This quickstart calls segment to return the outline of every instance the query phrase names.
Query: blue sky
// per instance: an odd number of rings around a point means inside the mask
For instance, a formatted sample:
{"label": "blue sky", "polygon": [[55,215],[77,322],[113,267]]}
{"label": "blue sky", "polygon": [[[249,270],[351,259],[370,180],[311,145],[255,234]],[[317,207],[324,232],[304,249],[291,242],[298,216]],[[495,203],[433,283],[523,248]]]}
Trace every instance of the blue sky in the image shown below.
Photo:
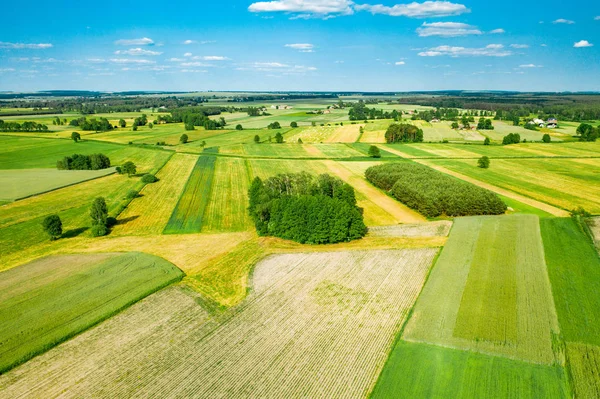
{"label": "blue sky", "polygon": [[133,90],[295,90],[401,91],[458,89],[479,90],[564,91],[600,91],[600,5],[599,1],[511,0],[492,2],[486,0],[403,2],[396,0],[285,0],[256,2],[249,0],[183,2],[147,0],[138,4],[109,0],[100,3],[32,0],[24,3],[11,2],[3,6],[3,21],[17,21],[0,25],[0,91],[24,91],[66,89],[114,91]]}

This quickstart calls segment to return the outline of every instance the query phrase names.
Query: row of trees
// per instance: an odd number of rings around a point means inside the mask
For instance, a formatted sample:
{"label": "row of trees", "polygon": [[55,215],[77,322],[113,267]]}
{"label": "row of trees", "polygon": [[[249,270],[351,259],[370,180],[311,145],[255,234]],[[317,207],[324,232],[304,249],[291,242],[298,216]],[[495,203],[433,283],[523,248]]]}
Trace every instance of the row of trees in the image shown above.
{"label": "row of trees", "polygon": [[320,244],[348,241],[363,237],[368,232],[363,220],[362,209],[357,206],[354,190],[351,186],[325,173],[317,177],[304,172],[297,174],[281,174],[263,181],[258,177],[254,179],[249,190],[249,213],[255,224],[257,233],[262,236],[274,236],[303,243]]}
{"label": "row of trees", "polygon": [[399,163],[389,163],[368,168],[365,173],[366,179],[376,186],[388,192],[399,201],[416,210],[428,217],[482,215],[503,214],[507,208],[497,195],[492,192],[442,173],[423,165],[412,162],[403,162]]}
{"label": "row of trees", "polygon": [[419,142],[423,142],[423,133],[422,129],[410,124],[404,124],[392,123],[387,129],[385,135],[385,139],[387,143],[396,143]]}
{"label": "row of trees", "polygon": [[350,120],[357,120],[380,119],[392,119],[397,120],[401,117],[401,113],[396,110],[389,111],[385,111],[381,109],[371,108],[367,107],[364,102],[360,101],[358,103],[352,104],[348,114]]}
{"label": "row of trees", "polygon": [[93,118],[88,120],[86,117],[80,117],[82,118],[73,119],[69,122],[69,126],[78,127],[82,130],[87,131],[94,131],[98,132],[103,131],[109,131],[113,129],[113,125],[105,118],[101,118],[97,119]]}
{"label": "row of trees", "polygon": [[96,170],[108,168],[111,166],[110,160],[105,154],[93,154],[89,155],[75,154],[71,156],[66,156],[61,160],[57,161],[57,169],[62,170]]}
{"label": "row of trees", "polygon": [[49,131],[47,125],[41,124],[31,121],[26,121],[22,123],[6,121],[0,120],[0,131],[7,132],[27,132],[38,131],[45,132]]}

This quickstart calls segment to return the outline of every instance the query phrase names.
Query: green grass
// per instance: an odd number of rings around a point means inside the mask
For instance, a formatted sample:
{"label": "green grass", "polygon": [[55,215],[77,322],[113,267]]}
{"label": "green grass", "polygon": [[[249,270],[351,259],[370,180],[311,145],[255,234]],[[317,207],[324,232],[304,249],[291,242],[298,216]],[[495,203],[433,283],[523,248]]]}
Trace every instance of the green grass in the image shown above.
{"label": "green grass", "polygon": [[126,307],[161,288],[182,278],[183,274],[179,269],[163,259],[143,253],[68,255],[44,258],[0,273],[0,372],[5,371],[52,347],[116,313]]}
{"label": "green grass", "polygon": [[501,199],[508,207],[512,209],[507,211],[507,213],[511,214],[515,213],[520,214],[531,214],[539,216],[540,218],[545,217],[553,217],[552,215],[540,209],[531,206],[510,198],[500,195],[499,196]]}
{"label": "green grass", "polygon": [[600,260],[596,251],[587,235],[583,232],[576,222],[568,218],[541,219],[542,236],[544,243],[546,261],[551,282],[555,305],[557,310],[562,335],[566,341],[585,343],[600,346]]}
{"label": "green grass", "polygon": [[381,145],[365,143],[360,143],[356,142],[358,143],[352,143],[351,146],[358,151],[360,151],[364,156],[368,156],[368,151],[371,146],[374,145],[379,148],[381,156],[381,158],[399,158],[399,156],[395,154],[389,152],[384,149]]}
{"label": "green grass", "polygon": [[216,157],[212,156],[200,156],[192,172],[177,204],[163,232],[165,234],[196,233],[201,232],[203,221],[205,208],[209,202],[215,167]]}
{"label": "green grass", "polygon": [[566,377],[562,368],[558,366],[543,366],[497,357],[429,345],[399,341],[392,351],[372,393],[371,398],[508,398],[571,398]]}
{"label": "green grass", "polygon": [[46,169],[20,169],[0,170],[0,200],[11,201],[46,192],[59,188],[75,184],[114,173],[114,167],[100,170],[68,170]]}
{"label": "green grass", "polygon": [[555,352],[554,339],[559,330],[546,268],[538,220],[534,215],[506,215],[500,216],[457,218],[447,241],[415,306],[413,314],[405,329],[404,336],[405,340],[436,344],[550,365],[562,359],[560,351]]}

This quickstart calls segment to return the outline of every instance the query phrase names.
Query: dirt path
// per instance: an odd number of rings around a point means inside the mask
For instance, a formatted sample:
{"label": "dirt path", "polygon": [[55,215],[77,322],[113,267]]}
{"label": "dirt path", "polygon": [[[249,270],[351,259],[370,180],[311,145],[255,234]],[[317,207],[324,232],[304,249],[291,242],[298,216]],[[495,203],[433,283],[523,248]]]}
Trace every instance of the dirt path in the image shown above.
{"label": "dirt path", "polygon": [[422,160],[415,160],[414,161],[422,164],[444,173],[455,177],[491,191],[504,196],[518,201],[544,211],[558,217],[568,217],[571,215],[567,211],[522,195],[481,181],[453,171],[444,167],[435,165],[429,162]]}
{"label": "dirt path", "polygon": [[331,160],[323,161],[323,162],[333,174],[334,173],[344,181],[350,184],[358,191],[368,198],[372,202],[394,217],[398,223],[421,223],[426,222],[426,218],[415,211],[407,207],[401,203],[388,196],[375,187],[371,185],[361,177],[357,175],[337,162]]}

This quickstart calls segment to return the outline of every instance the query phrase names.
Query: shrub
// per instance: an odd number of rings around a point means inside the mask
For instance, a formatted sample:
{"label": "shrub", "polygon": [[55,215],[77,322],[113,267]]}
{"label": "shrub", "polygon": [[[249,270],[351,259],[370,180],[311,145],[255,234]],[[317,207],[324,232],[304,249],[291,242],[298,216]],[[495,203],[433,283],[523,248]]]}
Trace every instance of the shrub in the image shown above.
{"label": "shrub", "polygon": [[269,129],[280,129],[281,127],[280,123],[278,122],[273,122],[266,127]]}
{"label": "shrub", "polygon": [[81,138],[81,137],[79,133],[77,132],[72,132],[71,137],[71,138],[76,144]]}
{"label": "shrub", "polygon": [[257,135],[255,135],[253,140],[254,140],[255,143],[260,143],[260,137]]}
{"label": "shrub", "polygon": [[515,144],[520,143],[521,139],[519,134],[517,133],[511,133],[509,134],[503,138],[503,145]]}
{"label": "shrub", "polygon": [[108,229],[106,225],[98,224],[97,225],[93,225],[91,229],[91,233],[92,237],[99,237],[104,236],[108,234]]}
{"label": "shrub", "polygon": [[482,157],[478,159],[478,167],[481,168],[485,169],[489,168],[490,164],[490,160],[489,157],[485,156],[482,156]]}
{"label": "shrub", "polygon": [[155,175],[151,174],[146,174],[142,176],[141,181],[144,183],[153,183],[158,181],[158,179]]}
{"label": "shrub", "polygon": [[[187,143],[189,138],[187,134],[182,134],[179,139],[180,143],[185,144]],[[190,129],[185,129],[188,130]]]}
{"label": "shrub", "polygon": [[369,147],[368,154],[369,156],[373,158],[380,158],[381,156],[381,154],[379,148],[376,146],[372,145]]}
{"label": "shrub", "polygon": [[62,224],[61,220],[59,216],[55,214],[47,216],[43,221],[42,225],[45,232],[49,235],[51,240],[59,239],[62,234]]}
{"label": "shrub", "polygon": [[437,217],[442,215],[453,216],[484,215],[502,214],[508,209],[496,194],[484,189],[442,173],[423,165],[412,162],[400,162],[370,167],[365,173],[367,180],[376,186],[387,191],[398,200],[428,217]]}
{"label": "shrub", "polygon": [[551,141],[551,139],[550,135],[546,133],[546,134],[543,135],[542,140],[545,143],[550,143]]}
{"label": "shrub", "polygon": [[239,131],[243,130],[243,126],[241,124],[237,124],[235,128],[235,129]]}
{"label": "shrub", "polygon": [[282,143],[284,142],[283,135],[279,132],[277,132],[275,136],[276,143]]}
{"label": "shrub", "polygon": [[293,121],[292,123],[291,121],[290,127],[295,128],[299,127],[298,126],[297,122]]}
{"label": "shrub", "polygon": [[490,145],[491,141],[489,137],[486,137],[484,140],[483,145]]}
{"label": "shrub", "polygon": [[138,192],[135,190],[129,190],[127,193],[125,198],[130,200],[136,198],[138,196]]}

